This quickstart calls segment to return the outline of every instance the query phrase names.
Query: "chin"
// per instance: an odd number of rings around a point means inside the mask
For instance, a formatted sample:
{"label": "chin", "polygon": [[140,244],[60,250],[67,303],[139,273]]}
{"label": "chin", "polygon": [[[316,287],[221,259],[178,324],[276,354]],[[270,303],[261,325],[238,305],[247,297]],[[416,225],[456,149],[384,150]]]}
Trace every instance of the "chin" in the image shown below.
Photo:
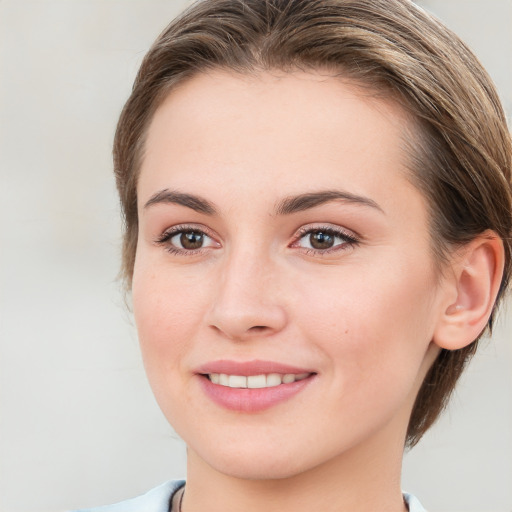
{"label": "chin", "polygon": [[266,461],[262,461],[261,458],[257,459],[249,460],[245,457],[232,456],[228,458],[219,458],[215,456],[210,464],[213,469],[223,474],[234,478],[246,480],[274,480],[290,478],[304,472],[304,468],[289,459],[285,457],[281,459],[268,457]]}
{"label": "chin", "polygon": [[202,443],[195,444],[190,438],[187,444],[189,451],[189,461],[194,463],[202,461],[215,471],[233,478],[248,480],[276,480],[292,478],[298,475],[306,473],[332,457],[331,449],[326,454],[324,450],[317,451],[303,448],[310,443],[298,447],[293,445],[289,446],[283,441],[276,443],[269,442],[263,443],[231,442],[227,439],[206,445]]}

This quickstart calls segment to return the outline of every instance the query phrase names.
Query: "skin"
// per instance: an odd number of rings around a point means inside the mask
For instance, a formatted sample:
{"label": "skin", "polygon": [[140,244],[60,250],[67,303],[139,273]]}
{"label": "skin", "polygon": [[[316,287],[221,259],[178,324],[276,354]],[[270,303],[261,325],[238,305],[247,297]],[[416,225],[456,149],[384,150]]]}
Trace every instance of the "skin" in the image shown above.
{"label": "skin", "polygon": [[[133,306],[146,370],[159,405],[189,449],[187,488],[183,504],[185,511],[258,510],[405,511],[400,488],[401,459],[408,420],[418,388],[439,350],[432,338],[450,300],[443,278],[436,272],[429,240],[427,207],[423,196],[409,181],[402,140],[406,117],[398,106],[359,91],[354,85],[319,73],[262,73],[250,77],[216,71],[197,76],[173,90],[157,111],[150,126],[138,186],[140,228],[133,281]],[[237,361],[268,360],[310,369],[316,375],[298,395],[258,413],[231,411],[217,405],[203,392],[197,367],[220,358]],[[347,192],[359,200],[335,199],[291,214],[276,211],[285,198],[324,190]],[[162,241],[163,235],[175,226],[186,231],[203,231],[207,236],[199,252],[179,248],[179,236]],[[160,199],[163,189],[201,197],[217,210],[215,214]],[[327,227],[348,234],[357,242],[338,236],[329,250],[310,250],[311,230]]]}

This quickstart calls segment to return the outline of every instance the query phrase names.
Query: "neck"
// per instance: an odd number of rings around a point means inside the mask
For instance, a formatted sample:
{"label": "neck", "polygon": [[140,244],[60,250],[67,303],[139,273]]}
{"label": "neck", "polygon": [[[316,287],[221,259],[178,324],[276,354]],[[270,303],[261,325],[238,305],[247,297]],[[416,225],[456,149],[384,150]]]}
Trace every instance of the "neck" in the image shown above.
{"label": "neck", "polygon": [[284,478],[274,479],[249,479],[219,471],[206,463],[193,451],[189,449],[187,484],[183,505],[183,512],[224,512],[234,510],[242,510],[246,512],[281,512],[285,511],[302,512],[321,510],[325,512],[366,512],[376,510],[380,512],[405,512],[407,509],[403,501],[400,486],[401,463],[403,452],[403,436],[394,443],[384,442],[381,437],[385,433],[380,433],[363,446],[355,447],[324,463],[301,473]]}

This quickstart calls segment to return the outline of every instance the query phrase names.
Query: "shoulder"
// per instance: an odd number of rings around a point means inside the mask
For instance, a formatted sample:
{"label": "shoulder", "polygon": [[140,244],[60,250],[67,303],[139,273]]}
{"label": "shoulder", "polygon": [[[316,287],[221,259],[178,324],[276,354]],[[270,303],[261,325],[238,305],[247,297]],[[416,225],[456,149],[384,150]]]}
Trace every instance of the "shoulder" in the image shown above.
{"label": "shoulder", "polygon": [[409,512],[427,512],[416,497],[408,493],[403,493],[404,500],[408,507]]}
{"label": "shoulder", "polygon": [[145,512],[169,512],[169,505],[173,495],[178,489],[184,485],[185,480],[175,480],[164,483],[142,495],[131,499],[114,504],[86,509],[78,510],[74,512],[139,512],[143,510]]}

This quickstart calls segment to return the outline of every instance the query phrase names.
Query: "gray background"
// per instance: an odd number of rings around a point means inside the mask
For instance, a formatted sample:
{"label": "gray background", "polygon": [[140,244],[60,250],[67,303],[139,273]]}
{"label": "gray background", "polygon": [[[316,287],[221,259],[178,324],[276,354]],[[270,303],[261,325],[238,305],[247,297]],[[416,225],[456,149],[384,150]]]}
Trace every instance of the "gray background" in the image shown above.
{"label": "gray background", "polygon": [[[107,503],[135,495],[165,480],[184,475],[185,450],[160,413],[144,377],[134,329],[116,278],[119,257],[120,227],[110,156],[114,125],[142,57],[157,34],[187,2],[144,0],[0,0],[0,512],[54,511]],[[512,312],[502,312],[493,342],[486,342],[461,383],[446,416],[405,459],[404,488],[418,494],[431,512],[512,512]],[[512,0],[435,0],[421,3],[442,18],[472,46],[497,83],[509,115],[512,111]]]}

